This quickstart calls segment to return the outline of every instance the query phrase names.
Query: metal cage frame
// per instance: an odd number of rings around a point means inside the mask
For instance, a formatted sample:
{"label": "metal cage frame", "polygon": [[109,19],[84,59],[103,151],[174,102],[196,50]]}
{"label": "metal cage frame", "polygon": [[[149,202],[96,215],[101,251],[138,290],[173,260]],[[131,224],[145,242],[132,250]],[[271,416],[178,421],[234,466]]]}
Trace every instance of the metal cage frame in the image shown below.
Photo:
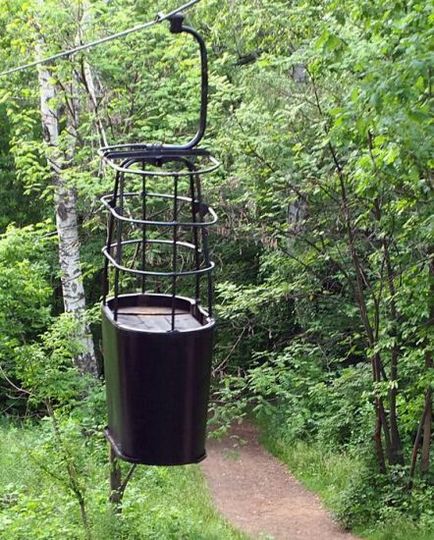
{"label": "metal cage frame", "polygon": [[[140,287],[142,295],[146,296],[149,278],[171,279],[171,331],[176,331],[176,301],[179,279],[188,276],[195,277],[195,291],[194,300],[197,307],[201,305],[201,277],[207,277],[207,294],[206,305],[209,317],[213,317],[213,295],[212,272],[215,265],[210,259],[208,240],[208,228],[217,222],[217,215],[202,199],[201,177],[215,171],[221,164],[205,149],[196,147],[204,137],[207,124],[208,86],[208,59],[206,45],[201,35],[194,29],[184,24],[184,14],[178,13],[169,18],[171,32],[175,34],[186,33],[193,36],[199,46],[201,69],[200,111],[197,132],[191,140],[184,144],[120,144],[102,147],[99,152],[102,163],[115,171],[114,193],[102,196],[101,201],[109,213],[107,241],[103,251],[105,260],[103,276],[103,303],[106,307],[110,288],[110,269],[114,270],[113,312],[114,320],[118,321],[120,288],[120,277],[122,273],[138,276],[141,281]],[[146,262],[148,251],[158,245],[172,246],[172,263],[169,271],[160,271],[149,269]],[[172,204],[172,218],[166,221],[150,218],[148,211],[148,200],[161,199]],[[123,264],[123,249],[132,244],[142,249],[141,268],[131,268]],[[187,270],[178,268],[177,259],[180,248],[194,253],[194,267]],[[138,196],[142,202],[141,217],[132,217],[125,214],[125,202]],[[171,193],[161,193],[146,189],[152,179],[166,180],[172,184]],[[123,239],[123,231],[126,224],[141,230],[141,239]],[[130,176],[141,178],[141,192],[127,190],[126,186]],[[172,229],[171,238],[150,238],[148,230],[163,230]],[[189,204],[191,208],[190,221],[180,220],[179,211],[181,204]],[[180,180],[186,177],[189,182],[189,194],[181,194],[179,188]],[[180,231],[191,230],[192,242],[180,241]]]}

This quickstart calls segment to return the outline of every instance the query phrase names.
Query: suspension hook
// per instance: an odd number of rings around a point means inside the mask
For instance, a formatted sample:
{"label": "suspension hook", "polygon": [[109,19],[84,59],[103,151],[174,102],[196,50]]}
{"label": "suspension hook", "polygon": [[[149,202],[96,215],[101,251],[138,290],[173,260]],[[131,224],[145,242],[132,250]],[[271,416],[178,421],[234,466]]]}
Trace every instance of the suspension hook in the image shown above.
{"label": "suspension hook", "polygon": [[193,36],[199,45],[201,62],[201,97],[200,110],[199,125],[197,133],[186,145],[176,146],[168,145],[179,150],[188,150],[193,148],[199,144],[203,138],[205,133],[207,122],[208,94],[208,56],[205,42],[201,35],[194,29],[189,26],[184,26],[184,21],[185,17],[183,13],[177,13],[170,17],[169,18],[171,34],[179,34],[184,32]]}

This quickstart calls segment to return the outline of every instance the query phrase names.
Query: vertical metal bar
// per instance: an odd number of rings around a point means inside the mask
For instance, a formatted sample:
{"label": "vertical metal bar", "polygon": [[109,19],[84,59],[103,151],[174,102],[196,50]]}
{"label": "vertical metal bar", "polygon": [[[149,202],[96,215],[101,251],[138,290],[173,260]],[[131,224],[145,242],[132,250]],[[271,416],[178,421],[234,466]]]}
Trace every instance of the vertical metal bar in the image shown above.
{"label": "vertical metal bar", "polygon": [[[198,201],[196,200],[195,183],[194,175],[190,173],[190,185],[191,207],[192,222],[195,224],[197,221]],[[200,269],[200,251],[198,230],[198,226],[193,226],[193,243],[195,247],[195,269],[198,270]],[[200,275],[196,273],[195,278],[195,300],[197,305],[201,304],[200,303]]]}
{"label": "vertical metal bar", "polygon": [[[208,313],[210,317],[213,317],[213,303],[214,299],[213,298],[214,294],[213,285],[213,278],[212,273],[210,270],[207,274],[208,301]],[[209,267],[210,265],[210,261],[208,239],[208,229],[203,229],[203,246],[204,258],[206,266]]]}
{"label": "vertical metal bar", "polygon": [[[117,264],[120,265],[122,261],[122,237],[123,221],[118,219],[117,232],[116,259]],[[118,311],[119,283],[120,273],[119,268],[115,268],[114,285],[114,320],[117,320],[118,315]],[[119,176],[119,194],[118,213],[123,217],[124,203],[124,182],[125,174],[121,173]]]}
{"label": "vertical metal bar", "polygon": [[[107,301],[107,296],[109,292],[109,262],[106,257],[104,262],[103,279],[103,305],[106,305]],[[110,212],[109,218],[106,249],[109,255],[111,254],[111,247],[115,222],[114,217]],[[115,178],[115,183],[114,187],[113,196],[110,204],[113,208],[116,204],[118,195],[119,178],[120,174],[118,171]]]}
{"label": "vertical metal bar", "polygon": [[173,274],[172,283],[172,315],[171,328],[173,332],[175,329],[175,316],[176,304],[177,282],[177,277],[176,273],[177,269],[177,252],[178,230],[178,224],[177,226],[178,218],[178,177],[176,174],[174,177],[174,188],[173,211],[173,222],[175,223],[173,227],[173,239],[172,262],[172,270]]}
{"label": "vertical metal bar", "polygon": [[[209,249],[208,240],[208,231],[206,227],[201,227],[202,237],[202,249],[204,261],[206,266],[209,267],[210,265]],[[200,176],[196,173],[196,191],[197,195],[198,207],[199,221],[203,223],[203,206]],[[213,315],[213,285],[211,272],[207,272],[208,306],[208,312],[210,317],[214,316]]]}
{"label": "vertical metal bar", "polygon": [[[146,224],[142,224],[142,270],[145,271],[146,269],[146,258],[147,236],[147,228]],[[144,222],[147,218],[147,207],[146,180],[146,176],[142,176],[142,219]],[[147,276],[143,275],[141,281],[141,288],[142,294],[145,294],[146,288],[146,277]],[[143,161],[142,167],[145,168],[145,164]]]}

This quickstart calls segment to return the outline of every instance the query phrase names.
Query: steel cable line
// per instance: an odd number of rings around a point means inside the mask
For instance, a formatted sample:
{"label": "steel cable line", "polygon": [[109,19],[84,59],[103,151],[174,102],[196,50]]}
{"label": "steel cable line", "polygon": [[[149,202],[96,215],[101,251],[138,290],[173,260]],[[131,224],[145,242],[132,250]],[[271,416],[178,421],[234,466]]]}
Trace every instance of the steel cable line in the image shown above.
{"label": "steel cable line", "polygon": [[71,49],[57,53],[49,57],[0,72],[0,77],[8,75],[22,71],[60,59],[71,56],[77,53],[117,39],[122,38],[128,35],[151,27],[162,22],[179,13],[186,10],[201,1],[199,0],[190,0],[190,1],[172,11],[172,12],[166,14],[162,13],[158,13],[154,20],[135,26],[125,30],[85,44],[83,44]]}

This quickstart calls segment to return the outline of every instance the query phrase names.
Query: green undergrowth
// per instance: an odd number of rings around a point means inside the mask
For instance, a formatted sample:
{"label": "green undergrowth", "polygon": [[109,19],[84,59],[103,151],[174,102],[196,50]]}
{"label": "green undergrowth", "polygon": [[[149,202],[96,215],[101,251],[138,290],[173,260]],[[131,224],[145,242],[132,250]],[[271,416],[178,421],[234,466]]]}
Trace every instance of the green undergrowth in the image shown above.
{"label": "green undergrowth", "polygon": [[[317,442],[308,443],[299,441],[291,442],[287,444],[264,426],[262,442],[267,449],[286,464],[295,477],[307,488],[319,495],[324,504],[341,523],[345,523],[347,516],[346,508],[354,512],[348,494],[361,475],[360,471],[364,468],[363,461],[351,452],[341,453],[329,450]],[[427,523],[426,514],[431,515],[431,508],[422,501],[424,507],[424,518],[418,523],[402,514],[391,512],[390,518],[361,524],[353,528],[353,533],[368,540],[434,540],[434,529],[431,523]],[[379,494],[369,493],[369,487],[366,485],[366,508],[371,504],[373,508],[381,503]],[[364,509],[365,516],[368,510]]]}
{"label": "green undergrowth", "polygon": [[89,522],[88,533],[84,528],[78,503],[65,481],[68,477],[64,470],[64,464],[58,461],[60,452],[45,442],[47,430],[44,425],[37,424],[29,426],[0,425],[0,539],[5,540],[149,540],[223,540],[240,540],[244,537],[229,526],[215,511],[198,467],[192,466],[167,468],[161,467],[138,467],[125,492],[122,516],[114,515],[107,501],[108,493],[108,480],[107,453],[104,441],[97,435],[92,435],[87,441],[83,435],[75,447],[71,444],[67,451],[74,455],[74,463],[77,469],[77,480],[84,495]]}

